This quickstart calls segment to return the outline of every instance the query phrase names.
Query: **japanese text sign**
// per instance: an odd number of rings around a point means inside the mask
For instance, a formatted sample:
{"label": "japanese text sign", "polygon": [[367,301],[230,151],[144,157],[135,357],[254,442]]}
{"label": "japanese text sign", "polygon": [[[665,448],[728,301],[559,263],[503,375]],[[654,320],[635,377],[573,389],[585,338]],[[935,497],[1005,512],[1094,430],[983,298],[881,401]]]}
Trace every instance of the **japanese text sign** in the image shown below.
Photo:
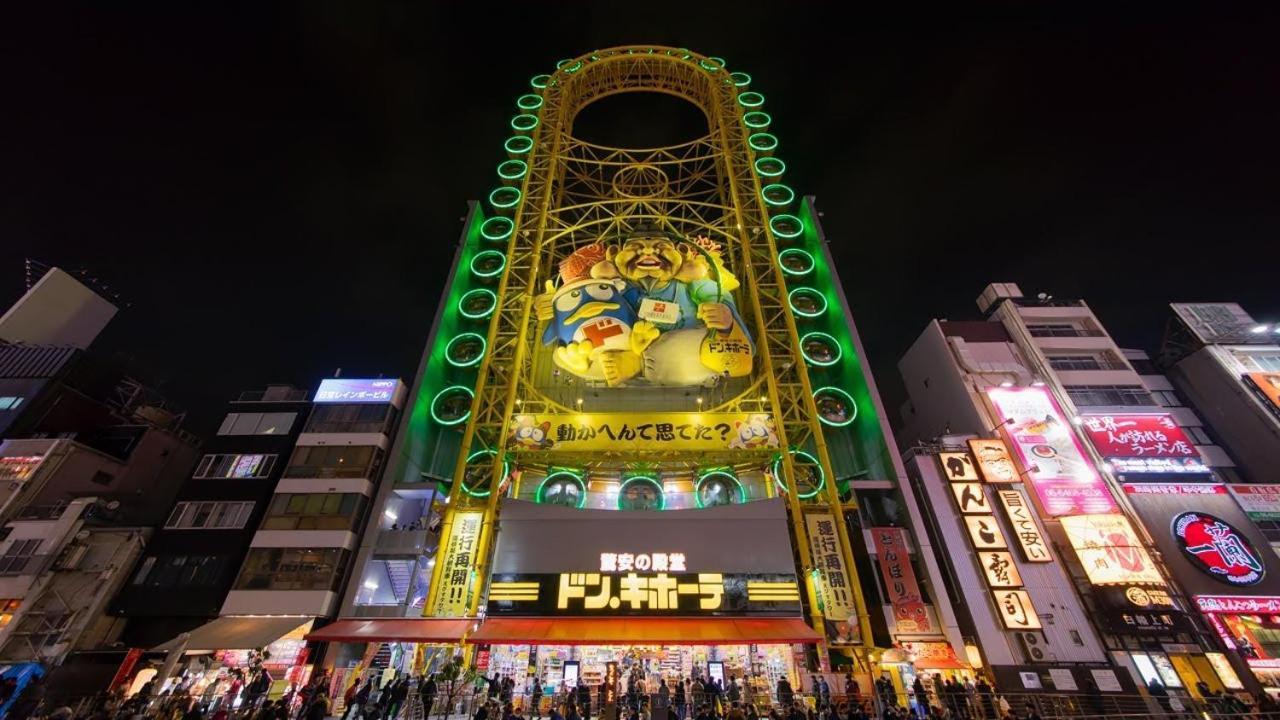
{"label": "japanese text sign", "polygon": [[1098,585],[1130,583],[1147,583],[1163,585],[1163,580],[1147,550],[1141,544],[1127,518],[1118,514],[1094,514],[1060,518],[1063,528],[1091,583]]}
{"label": "japanese text sign", "polygon": [[1108,459],[1116,471],[1122,473],[1202,473],[1209,472],[1196,449],[1169,413],[1155,414],[1089,415],[1082,418],[1082,427],[1099,454]]}
{"label": "japanese text sign", "polygon": [[431,615],[448,617],[465,615],[469,601],[469,589],[472,572],[477,560],[476,546],[480,531],[483,511],[459,511],[455,513],[452,528],[443,549],[440,572],[439,585]]}
{"label": "japanese text sign", "polygon": [[515,415],[507,436],[509,448],[517,452],[554,450],[559,451],[697,450],[710,451],[730,449],[743,450],[766,450],[780,447],[773,420],[766,414],[726,413],[580,413],[564,415]]}
{"label": "japanese text sign", "polygon": [[393,401],[396,393],[398,381],[394,379],[327,378],[322,380],[313,399],[314,403],[347,403],[358,404],[389,403]]}
{"label": "japanese text sign", "polygon": [[1051,562],[1052,557],[1043,535],[1033,518],[1026,496],[1019,489],[1002,489],[997,492],[1001,504],[1013,529],[1013,534],[1021,549],[1024,560],[1028,562]]}
{"label": "japanese text sign", "polygon": [[893,609],[898,633],[927,633],[935,630],[929,620],[907,548],[905,531],[901,528],[877,527],[870,530],[875,550],[879,557],[882,577]]}
{"label": "japanese text sign", "polygon": [[819,572],[822,587],[823,613],[826,618],[839,623],[856,616],[856,607],[851,586],[851,578],[841,553],[833,515],[824,513],[810,513],[805,516],[813,565]]}

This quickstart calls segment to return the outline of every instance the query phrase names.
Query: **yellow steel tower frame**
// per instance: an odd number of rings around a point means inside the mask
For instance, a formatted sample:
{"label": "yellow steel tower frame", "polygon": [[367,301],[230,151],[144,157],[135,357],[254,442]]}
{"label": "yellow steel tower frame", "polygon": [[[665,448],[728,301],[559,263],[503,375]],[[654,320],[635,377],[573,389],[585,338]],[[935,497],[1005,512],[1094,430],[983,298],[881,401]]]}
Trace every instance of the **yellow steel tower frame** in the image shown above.
{"label": "yellow steel tower frame", "polygon": [[[535,94],[522,97],[521,113],[511,124],[520,134],[506,145],[509,153],[528,162],[518,201],[511,209],[513,228],[506,245],[506,264],[497,289],[498,302],[488,330],[488,351],[480,368],[470,415],[464,433],[442,538],[447,542],[457,510],[484,510],[468,609],[475,613],[488,572],[501,491],[479,498],[460,491],[463,477],[491,477],[490,487],[499,488],[507,459],[521,457],[506,445],[507,430],[515,413],[574,414],[573,399],[558,396],[533,382],[533,352],[539,336],[533,301],[562,259],[585,239],[654,222],[683,235],[706,235],[724,246],[730,265],[741,269],[746,305],[740,309],[757,340],[758,380],[744,391],[705,410],[771,413],[783,448],[811,448],[827,478],[834,478],[783,275],[755,161],[769,152],[768,143],[751,142],[752,130],[744,123],[746,83],[723,67],[723,61],[672,48],[638,46],[607,49],[560,63],[555,74],[534,78]],[[691,142],[663,148],[625,149],[598,146],[573,137],[574,117],[591,102],[614,94],[637,91],[666,93],[692,102],[706,114],[710,133]],[[806,575],[810,613],[818,630],[822,630],[819,597],[803,512],[820,508],[839,518],[843,509],[834,481],[809,500],[800,500],[792,454],[783,452],[780,465],[790,510],[793,538]],[[854,594],[863,644],[871,643],[871,631],[844,522],[834,522]],[[648,460],[695,465],[709,459],[666,453]],[[436,565],[427,614],[438,604],[442,568]],[[763,468],[773,457],[748,458]],[[742,462],[738,457],[712,459]]]}

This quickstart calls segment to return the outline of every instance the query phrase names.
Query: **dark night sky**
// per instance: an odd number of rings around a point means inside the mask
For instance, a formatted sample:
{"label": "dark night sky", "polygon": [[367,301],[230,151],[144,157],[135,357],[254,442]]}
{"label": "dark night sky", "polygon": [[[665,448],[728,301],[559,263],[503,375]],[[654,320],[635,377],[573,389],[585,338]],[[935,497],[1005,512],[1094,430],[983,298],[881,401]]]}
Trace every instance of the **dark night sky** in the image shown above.
{"label": "dark night sky", "polygon": [[346,374],[412,374],[427,333],[467,201],[491,190],[515,96],[559,58],[615,44],[655,42],[724,56],[766,95],[793,188],[816,197],[860,328],[894,419],[901,394],[894,362],[931,317],[973,318],[973,300],[987,281],[1017,281],[1027,292],[1086,297],[1119,341],[1150,347],[1158,343],[1169,301],[1236,299],[1262,319],[1280,319],[1274,260],[1280,229],[1279,52],[1269,19],[1099,13],[1030,15],[1011,4],[960,17],[918,12],[881,17],[811,5],[738,3],[524,4],[511,11],[492,4],[307,4],[271,9],[264,3],[237,9],[190,3],[73,11],[5,20],[0,152],[0,306],[21,294],[23,257],[93,271],[133,302],[112,329],[111,345],[128,349],[175,401],[192,409],[195,429],[208,429],[222,402],[241,390],[283,380],[309,387],[340,365]]}

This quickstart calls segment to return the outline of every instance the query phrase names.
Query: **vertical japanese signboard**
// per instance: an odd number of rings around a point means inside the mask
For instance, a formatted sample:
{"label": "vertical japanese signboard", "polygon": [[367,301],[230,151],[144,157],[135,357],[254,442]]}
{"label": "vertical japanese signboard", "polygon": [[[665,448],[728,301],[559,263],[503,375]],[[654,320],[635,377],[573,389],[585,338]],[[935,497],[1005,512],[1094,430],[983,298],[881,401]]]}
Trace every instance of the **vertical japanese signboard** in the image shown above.
{"label": "vertical japanese signboard", "polygon": [[1020,489],[1004,489],[997,492],[1000,502],[1013,529],[1013,533],[1021,549],[1024,560],[1028,562],[1052,562],[1052,557],[1043,535],[1034,520],[1026,497]]}
{"label": "vertical japanese signboard", "polygon": [[1024,388],[990,388],[987,393],[1033,488],[1046,512],[1053,517],[1069,515],[1117,513],[1119,509],[1111,493],[1085,453],[1073,430],[1050,393],[1043,387]]}
{"label": "vertical japanese signboard", "polygon": [[856,608],[852,590],[849,586],[850,578],[841,553],[832,514],[812,513],[805,516],[814,568],[818,569],[822,583],[823,613],[826,619],[839,623],[846,623],[850,617],[856,617]]}
{"label": "vertical japanese signboard", "polygon": [[1010,483],[1020,481],[1020,477],[1006,445],[1002,439],[968,439],[968,444],[981,472],[983,479],[989,483]]}
{"label": "vertical japanese signboard", "polygon": [[880,560],[881,572],[893,611],[898,633],[925,633],[935,631],[928,617],[906,544],[906,535],[902,528],[870,528],[874,545]]}
{"label": "vertical japanese signboard", "polygon": [[440,561],[443,565],[440,570],[439,584],[432,615],[445,617],[466,615],[469,597],[468,593],[472,572],[477,560],[476,547],[484,511],[476,510],[458,511]]}

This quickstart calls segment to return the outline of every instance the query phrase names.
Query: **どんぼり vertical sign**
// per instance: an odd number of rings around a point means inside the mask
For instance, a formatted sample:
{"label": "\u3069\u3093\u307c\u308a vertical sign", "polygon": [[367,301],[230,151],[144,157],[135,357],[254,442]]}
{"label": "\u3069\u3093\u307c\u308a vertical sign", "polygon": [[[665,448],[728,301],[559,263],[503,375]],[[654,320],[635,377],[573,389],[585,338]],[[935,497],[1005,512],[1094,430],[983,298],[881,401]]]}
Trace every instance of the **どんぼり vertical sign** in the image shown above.
{"label": "\u3069\u3093\u307c\u308a vertical sign", "polygon": [[882,577],[888,592],[898,632],[913,633],[934,632],[933,627],[928,617],[906,544],[905,531],[901,528],[882,528],[870,528],[874,546],[880,561]]}

